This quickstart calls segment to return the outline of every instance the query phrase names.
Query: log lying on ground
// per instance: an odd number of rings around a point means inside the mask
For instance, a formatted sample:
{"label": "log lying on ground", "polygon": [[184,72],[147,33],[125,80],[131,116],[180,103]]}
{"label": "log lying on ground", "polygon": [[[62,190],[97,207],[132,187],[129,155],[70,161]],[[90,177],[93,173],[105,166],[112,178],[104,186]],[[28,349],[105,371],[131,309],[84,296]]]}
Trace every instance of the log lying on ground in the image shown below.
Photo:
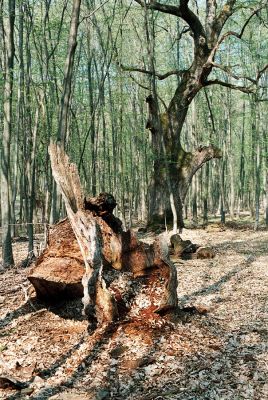
{"label": "log lying on ground", "polygon": [[193,243],[189,240],[183,240],[180,235],[176,234],[175,234],[170,237],[170,253],[176,257],[178,258],[187,259],[210,259],[215,257],[215,252],[212,248],[208,247],[201,247],[198,245]]}
{"label": "log lying on ground", "polygon": [[171,249],[172,254],[179,258],[190,258],[191,256],[190,257],[191,254],[196,252],[199,246],[193,243],[189,240],[183,240],[179,234],[175,234],[170,237],[170,241]]}
{"label": "log lying on ground", "polygon": [[[111,195],[103,194],[93,199],[85,199],[82,190],[76,166],[70,163],[62,148],[56,145],[50,145],[50,153],[53,175],[63,196],[70,224],[74,233],[82,255],[85,267],[82,281],[84,293],[83,300],[85,312],[91,322],[100,324],[127,317],[131,318],[135,317],[148,319],[177,306],[177,280],[176,269],[169,259],[166,241],[163,237],[158,239],[152,246],[139,242],[132,231],[123,232],[120,221],[112,215],[112,211],[116,203]],[[45,253],[52,255],[54,251],[52,247]],[[43,261],[39,262],[39,267],[46,258],[43,254]]]}

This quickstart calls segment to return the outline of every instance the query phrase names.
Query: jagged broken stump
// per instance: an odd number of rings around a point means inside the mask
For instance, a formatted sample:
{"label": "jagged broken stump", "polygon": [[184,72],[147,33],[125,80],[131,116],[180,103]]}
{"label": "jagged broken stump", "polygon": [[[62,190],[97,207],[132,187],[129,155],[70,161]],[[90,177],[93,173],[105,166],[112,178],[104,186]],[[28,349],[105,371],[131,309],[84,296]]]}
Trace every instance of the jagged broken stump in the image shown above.
{"label": "jagged broken stump", "polygon": [[[57,298],[57,279],[53,279],[60,270],[63,275],[67,262],[70,271],[69,282],[58,284],[58,295],[74,295],[82,292],[80,280],[82,276],[84,310],[90,320],[99,324],[125,318],[143,318],[150,319],[168,310],[174,309],[177,305],[177,276],[175,267],[169,258],[167,242],[161,236],[151,245],[140,242],[132,231],[123,231],[121,221],[112,214],[116,202],[112,195],[104,193],[94,198],[86,198],[83,194],[76,166],[70,163],[68,157],[60,146],[53,144],[49,147],[53,175],[63,196],[67,212],[68,219],[56,225],[55,230],[51,233],[48,247],[38,260],[29,278],[35,287],[38,295],[44,298]],[[83,259],[83,278],[81,269]]]}

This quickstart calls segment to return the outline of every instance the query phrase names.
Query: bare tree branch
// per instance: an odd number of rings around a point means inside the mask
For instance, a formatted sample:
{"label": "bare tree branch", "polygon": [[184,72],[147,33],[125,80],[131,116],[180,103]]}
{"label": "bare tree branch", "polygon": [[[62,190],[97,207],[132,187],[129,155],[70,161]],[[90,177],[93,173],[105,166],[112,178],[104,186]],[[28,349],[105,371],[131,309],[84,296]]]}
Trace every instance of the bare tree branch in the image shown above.
{"label": "bare tree branch", "polygon": [[220,64],[213,62],[212,61],[211,65],[216,68],[220,69],[230,76],[231,77],[237,80],[243,79],[248,80],[254,84],[257,84],[257,80],[247,76],[240,76],[233,73],[231,67],[227,66],[224,66]]}
{"label": "bare tree branch", "polygon": [[250,86],[252,87],[241,86],[235,85],[228,82],[225,82],[218,79],[213,80],[205,81],[204,86],[208,86],[216,84],[218,84],[222,86],[228,87],[235,90],[239,90],[240,91],[248,94],[255,93],[255,91],[254,87]]}
{"label": "bare tree branch", "polygon": [[101,8],[110,0],[106,0],[104,1],[98,6],[88,15],[83,17],[79,22],[80,25],[84,20],[89,19]]}
{"label": "bare tree branch", "polygon": [[250,86],[240,86],[225,82],[218,79],[206,81],[204,86],[208,86],[214,84],[220,84],[218,85],[229,87],[236,90],[239,90],[245,93],[255,93],[255,92],[257,88],[258,82],[261,77],[266,71],[268,68],[268,64],[265,65],[261,70],[257,72],[256,79],[250,78],[252,77],[242,76],[238,76],[232,73],[232,71],[228,68],[230,67],[225,67],[219,64],[212,62],[211,64],[212,66],[220,69],[227,73],[229,76],[237,80],[241,79],[245,79],[250,81],[253,84]]}
{"label": "bare tree branch", "polygon": [[[134,82],[140,87],[148,91],[150,91],[150,88],[149,87],[144,85],[141,83],[130,73],[129,76],[133,81]],[[163,106],[165,110],[166,111],[168,110],[167,106],[164,101],[162,97],[159,96],[159,94],[157,94],[158,99],[159,99]]]}
{"label": "bare tree branch", "polygon": [[[264,6],[263,6],[259,8],[253,11],[253,12],[248,18],[245,22],[240,32],[240,33],[233,31],[229,31],[222,35],[218,40],[216,44],[212,50],[206,64],[208,66],[213,62],[215,55],[221,44],[226,38],[230,36],[234,36],[238,38],[238,39],[242,39],[242,37],[244,33],[246,28],[253,16],[257,14]],[[232,2],[235,3],[235,1]]]}
{"label": "bare tree branch", "polygon": [[141,83],[130,73],[129,76],[133,81],[134,82],[140,87],[143,89],[148,90],[146,91],[150,91],[150,87],[145,85]]}
{"label": "bare tree branch", "polygon": [[146,74],[152,76],[156,76],[159,80],[163,80],[167,78],[172,75],[182,75],[184,71],[180,70],[172,70],[166,73],[162,74],[152,71],[137,67],[125,66],[121,64],[118,65],[120,66],[123,71],[134,72],[138,72]]}
{"label": "bare tree branch", "polygon": [[268,68],[268,64],[266,64],[259,72],[258,70],[257,76],[257,80],[259,80],[264,73],[265,73]]}

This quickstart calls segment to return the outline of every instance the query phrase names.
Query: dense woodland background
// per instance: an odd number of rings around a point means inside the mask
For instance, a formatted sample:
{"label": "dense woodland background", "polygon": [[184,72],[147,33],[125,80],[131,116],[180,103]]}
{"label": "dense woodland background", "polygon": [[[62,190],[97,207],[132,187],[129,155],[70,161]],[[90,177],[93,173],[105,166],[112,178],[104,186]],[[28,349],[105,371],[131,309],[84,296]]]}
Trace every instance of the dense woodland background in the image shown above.
{"label": "dense woodland background", "polygon": [[[66,151],[78,166],[83,185],[92,196],[104,191],[112,193],[118,201],[117,213],[127,227],[137,222],[146,222],[149,203],[148,190],[154,159],[151,142],[151,133],[145,129],[148,116],[146,100],[152,89],[152,78],[157,88],[160,108],[163,113],[180,79],[179,75],[171,74],[165,79],[160,75],[173,70],[185,70],[191,65],[194,44],[190,29],[182,19],[143,7],[135,1],[82,1],[71,89],[71,99],[65,143]],[[2,136],[1,181],[2,229],[8,227],[14,237],[26,226],[32,251],[33,230],[39,227],[33,223],[53,223],[66,214],[62,202],[55,194],[55,184],[52,178],[48,150],[51,139],[56,140],[59,134],[59,118],[64,79],[64,72],[73,2],[67,1],[0,0],[0,65],[0,124]],[[208,163],[195,175],[184,205],[185,217],[194,222],[208,222],[208,216],[216,216],[223,221],[225,212],[229,213],[232,220],[249,211],[256,228],[263,219],[268,226],[268,141],[267,136],[268,86],[267,59],[268,37],[268,4],[261,1],[236,1],[236,13],[229,18],[223,31],[243,32],[241,39],[231,35],[222,42],[217,52],[215,63],[224,67],[214,68],[210,78],[220,80],[224,85],[210,85],[200,91],[192,101],[183,129],[182,142],[186,152],[203,145],[213,144],[222,150],[222,158]],[[204,2],[189,1],[189,6],[202,21],[207,8]],[[151,71],[152,61],[159,76],[139,72],[139,69]],[[4,212],[8,192],[12,213]],[[233,86],[239,86],[250,90],[234,90]],[[219,9],[224,5],[224,1],[218,1]]]}

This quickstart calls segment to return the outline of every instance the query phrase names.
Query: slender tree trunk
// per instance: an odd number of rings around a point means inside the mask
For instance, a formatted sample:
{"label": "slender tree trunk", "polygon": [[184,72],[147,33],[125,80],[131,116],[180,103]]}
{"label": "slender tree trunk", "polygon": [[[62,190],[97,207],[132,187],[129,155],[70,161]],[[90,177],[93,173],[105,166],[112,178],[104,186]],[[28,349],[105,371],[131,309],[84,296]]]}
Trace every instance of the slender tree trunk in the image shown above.
{"label": "slender tree trunk", "polygon": [[221,190],[220,203],[220,207],[221,223],[224,224],[225,224],[226,207],[225,192],[225,174],[226,162],[224,159],[222,162],[221,173],[220,182],[221,180],[220,186],[221,184],[220,192]]}
{"label": "slender tree trunk", "polygon": [[20,3],[19,10],[19,35],[18,40],[19,72],[18,86],[17,97],[16,124],[16,133],[15,137],[14,146],[13,165],[14,165],[12,192],[12,236],[16,236],[17,232],[16,219],[16,203],[18,191],[19,184],[19,161],[20,157],[19,144],[19,140],[20,136],[23,131],[24,121],[23,111],[24,103],[24,57],[23,53],[24,43],[24,6]]}
{"label": "slender tree trunk", "polygon": [[[3,268],[14,264],[13,254],[12,251],[10,219],[11,213],[10,184],[10,148],[12,128],[12,105],[13,83],[14,50],[14,33],[15,11],[15,0],[10,0],[8,3],[8,16],[3,19],[2,32],[4,43],[4,59],[5,64],[4,77],[5,81],[4,88],[4,121],[2,138],[1,161],[1,214],[2,236],[2,250]],[[4,15],[2,9],[0,14]]]}
{"label": "slender tree trunk", "polygon": [[243,119],[241,136],[241,140],[240,161],[240,167],[239,176],[240,178],[239,183],[238,204],[238,218],[240,213],[241,209],[243,210],[244,204],[244,200],[245,180],[245,100],[243,103]]}
{"label": "slender tree trunk", "polygon": [[224,120],[225,125],[225,129],[226,135],[228,138],[228,166],[230,179],[229,180],[230,189],[229,198],[229,207],[230,217],[232,221],[234,219],[235,203],[235,186],[234,167],[233,142],[233,138],[231,120],[232,106],[231,91],[228,87],[226,95],[226,105],[225,122]]}
{"label": "slender tree trunk", "polygon": [[265,195],[264,204],[264,214],[266,229],[268,226],[268,149],[267,130],[268,124],[266,119],[266,123],[263,126],[263,133],[264,153],[264,197]]}
{"label": "slender tree trunk", "polygon": [[260,177],[261,171],[261,160],[260,143],[259,124],[258,122],[260,117],[259,114],[257,105],[254,103],[252,103],[252,136],[254,136],[254,143],[255,141],[254,150],[254,161],[255,167],[254,165],[255,177],[254,198],[255,208],[255,217],[254,230],[257,230],[259,226],[260,206],[260,190],[261,181]]}
{"label": "slender tree trunk", "polygon": [[205,169],[205,179],[204,177],[205,182],[204,186],[203,205],[203,223],[206,224],[208,223],[208,204],[209,186],[209,179],[210,173],[209,175],[210,170],[209,165],[207,162]]}
{"label": "slender tree trunk", "polygon": [[[68,49],[65,65],[63,87],[63,92],[61,98],[61,102],[59,119],[58,126],[57,140],[62,142],[66,146],[66,141],[70,103],[72,88],[72,80],[74,65],[75,52],[77,45],[77,35],[79,20],[81,0],[73,0],[73,4],[70,28],[69,34]],[[52,207],[52,212],[51,214],[53,223],[59,219],[60,203],[61,203],[57,189],[57,185],[53,184]]]}
{"label": "slender tree trunk", "polygon": [[29,184],[28,193],[28,212],[27,229],[29,241],[28,248],[28,257],[31,258],[34,256],[34,233],[33,216],[35,204],[35,196],[36,186],[35,182],[36,178],[36,153],[37,135],[39,115],[39,109],[40,107],[38,103],[36,111],[35,120],[33,128],[32,137],[32,148],[30,153],[28,169],[28,186]]}
{"label": "slender tree trunk", "polygon": [[74,60],[75,52],[77,44],[77,33],[79,21],[80,9],[81,4],[81,0],[73,0],[73,5],[71,21],[69,36],[68,51],[67,58],[66,58],[64,74],[63,91],[61,101],[61,106],[59,119],[58,132],[58,139],[64,143],[66,137],[67,131],[68,115],[69,111],[71,94],[72,84],[72,78],[74,66]]}
{"label": "slender tree trunk", "polygon": [[93,59],[94,55],[91,50],[90,47],[91,44],[90,37],[88,37],[88,52],[90,53],[87,67],[88,77],[88,86],[90,114],[90,122],[89,120],[90,128],[89,126],[90,132],[90,141],[91,147],[90,145],[91,157],[91,191],[93,196],[96,196],[97,192],[97,188],[96,163],[97,162],[96,157],[96,151],[95,151],[97,139],[95,123],[96,105],[94,105],[94,98],[93,75]]}
{"label": "slender tree trunk", "polygon": [[265,221],[266,229],[268,226],[268,167],[266,163],[265,172],[265,212],[264,210]]}
{"label": "slender tree trunk", "polygon": [[197,226],[198,222],[198,217],[197,200],[197,194],[198,190],[197,185],[197,176],[193,177],[192,186],[192,221],[195,226]]}

